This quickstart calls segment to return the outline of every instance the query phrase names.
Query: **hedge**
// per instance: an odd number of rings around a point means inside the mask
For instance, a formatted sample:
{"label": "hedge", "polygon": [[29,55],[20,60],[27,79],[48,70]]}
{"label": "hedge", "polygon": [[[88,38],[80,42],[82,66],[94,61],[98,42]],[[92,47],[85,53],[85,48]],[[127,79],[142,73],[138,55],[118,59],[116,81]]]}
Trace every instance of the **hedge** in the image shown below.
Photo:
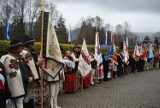
{"label": "hedge", "polygon": [[[10,41],[6,41],[0,40],[0,57],[5,54],[7,54],[8,50],[9,44]],[[61,44],[59,45],[63,48],[61,49],[64,49],[64,51],[68,50],[72,51],[72,49],[74,45],[75,44]],[[41,47],[41,43],[40,42],[36,42],[35,45],[35,49],[37,52],[40,51]],[[94,50],[94,45],[87,45],[88,50],[91,51],[93,48]],[[105,53],[106,49],[102,49],[102,51],[101,49],[102,53]],[[117,52],[118,51],[118,47],[116,47]],[[80,47],[82,46],[80,45],[79,45]],[[108,48],[107,50],[109,50]]]}

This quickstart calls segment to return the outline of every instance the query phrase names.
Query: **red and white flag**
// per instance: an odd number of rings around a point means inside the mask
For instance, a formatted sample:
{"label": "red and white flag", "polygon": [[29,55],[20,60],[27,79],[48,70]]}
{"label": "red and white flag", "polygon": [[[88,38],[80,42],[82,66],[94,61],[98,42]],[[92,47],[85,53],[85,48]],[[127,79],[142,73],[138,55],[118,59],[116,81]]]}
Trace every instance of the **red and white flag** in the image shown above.
{"label": "red and white flag", "polygon": [[141,59],[146,60],[147,56],[147,53],[144,43],[142,43],[141,48],[141,56],[140,54]]}
{"label": "red and white flag", "polygon": [[99,32],[96,32],[95,39],[95,58],[97,61],[97,65],[98,65],[103,62],[101,52],[100,54],[100,49],[99,36]]}
{"label": "red and white flag", "polygon": [[139,49],[137,43],[137,41],[135,47],[132,57],[133,55],[133,58],[137,61],[139,58],[140,54]]}
{"label": "red and white flag", "polygon": [[80,53],[82,53],[80,55],[78,69],[82,77],[84,78],[90,73],[91,69],[91,64],[89,55],[86,43],[85,38],[83,41],[82,49]]}
{"label": "red and white flag", "polygon": [[95,57],[97,57],[99,52],[100,52],[100,48],[99,37],[99,32],[96,32],[95,39]]}

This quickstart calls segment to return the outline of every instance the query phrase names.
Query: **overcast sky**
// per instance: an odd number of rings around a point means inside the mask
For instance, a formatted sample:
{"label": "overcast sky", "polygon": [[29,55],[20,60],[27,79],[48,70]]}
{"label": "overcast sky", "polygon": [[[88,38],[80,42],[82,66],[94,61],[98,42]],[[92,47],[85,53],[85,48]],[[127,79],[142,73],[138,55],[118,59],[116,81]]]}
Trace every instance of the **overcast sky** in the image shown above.
{"label": "overcast sky", "polygon": [[118,24],[123,24],[124,21],[127,21],[131,26],[131,31],[138,32],[155,32],[160,31],[160,0],[52,0],[54,4],[56,4],[58,9],[63,15],[66,21],[66,25],[68,26],[71,25],[73,29],[75,27],[76,27],[78,23],[82,17],[86,18],[86,17],[90,16],[94,17],[98,15],[99,16],[104,20],[104,23],[109,23],[114,26]]}

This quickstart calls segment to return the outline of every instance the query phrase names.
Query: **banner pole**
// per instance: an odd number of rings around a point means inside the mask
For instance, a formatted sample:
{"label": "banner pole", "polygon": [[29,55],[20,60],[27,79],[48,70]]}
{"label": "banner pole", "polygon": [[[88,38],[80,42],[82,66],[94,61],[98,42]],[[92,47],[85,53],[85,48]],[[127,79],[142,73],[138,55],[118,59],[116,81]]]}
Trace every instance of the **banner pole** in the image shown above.
{"label": "banner pole", "polygon": [[125,35],[123,38],[123,75],[124,77],[125,65],[125,60],[124,49],[124,45]]}
{"label": "banner pole", "polygon": [[[42,20],[41,25],[42,23],[41,28],[41,46],[40,59],[44,58],[43,57],[43,36],[44,22],[44,0],[42,0]],[[40,83],[40,92],[41,104],[41,108],[43,108],[43,71],[44,70],[40,69],[40,74],[41,78]]]}
{"label": "banner pole", "polygon": [[83,91],[83,78],[81,74],[80,73],[79,71],[78,73],[78,78],[80,75],[80,80],[81,92]]}

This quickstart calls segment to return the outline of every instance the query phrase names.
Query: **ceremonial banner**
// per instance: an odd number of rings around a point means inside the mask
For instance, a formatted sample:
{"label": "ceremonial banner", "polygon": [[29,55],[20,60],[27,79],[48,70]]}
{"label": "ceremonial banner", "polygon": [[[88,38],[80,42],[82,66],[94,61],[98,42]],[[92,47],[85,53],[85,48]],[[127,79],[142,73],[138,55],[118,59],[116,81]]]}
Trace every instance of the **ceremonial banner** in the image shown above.
{"label": "ceremonial banner", "polygon": [[110,49],[108,53],[108,56],[113,56],[114,54],[114,44],[112,42],[111,45]]}
{"label": "ceremonial banner", "polygon": [[149,49],[149,57],[147,58],[154,58],[153,49],[152,44],[150,44]]}
{"label": "ceremonial banner", "polygon": [[129,62],[129,56],[127,44],[124,40],[123,42],[123,47],[124,59],[125,64],[127,64],[128,66]]}
{"label": "ceremonial banner", "polygon": [[10,16],[8,20],[7,27],[5,36],[5,40],[9,40],[10,39],[11,27]]}
{"label": "ceremonial banner", "polygon": [[[43,66],[44,72],[45,72],[53,78],[57,77],[56,76],[60,71],[64,65],[61,52],[59,44],[55,30],[53,25],[50,19],[50,17],[48,17],[48,23],[47,22],[44,24],[48,24],[47,26],[47,35],[48,36],[44,37],[43,41],[44,39],[43,43],[44,42],[43,50],[46,49],[44,50],[46,51],[42,51],[46,53],[42,55],[45,55],[45,64]],[[45,12],[45,14],[50,14],[46,12]],[[43,18],[46,19],[47,19],[47,18]]]}
{"label": "ceremonial banner", "polygon": [[101,62],[102,64],[102,56],[100,52],[100,47],[99,38],[99,34],[100,33],[96,32],[95,39],[95,59],[97,60],[97,64],[98,66]]}
{"label": "ceremonial banner", "polygon": [[68,43],[71,44],[72,43],[71,30],[71,26],[69,26],[68,37]]}
{"label": "ceremonial banner", "polygon": [[91,69],[91,65],[88,51],[86,44],[86,42],[84,39],[83,42],[82,49],[80,53],[82,53],[80,55],[78,69],[82,77],[84,78],[90,73]]}
{"label": "ceremonial banner", "polygon": [[133,58],[137,61],[139,58],[139,54],[140,56],[139,51],[137,43],[137,41],[135,47],[132,57],[133,55]]}
{"label": "ceremonial banner", "polygon": [[95,59],[98,55],[99,50],[100,52],[100,47],[99,38],[99,34],[100,33],[96,32],[95,39]]}
{"label": "ceremonial banner", "polygon": [[144,43],[142,43],[141,48],[141,56],[140,54],[141,59],[145,60],[147,57],[147,53]]}
{"label": "ceremonial banner", "polygon": [[108,41],[108,36],[106,31],[105,40],[105,45],[107,45]]}
{"label": "ceremonial banner", "polygon": [[113,45],[114,53],[111,57],[110,55],[110,58],[114,63],[118,65],[117,55],[116,51],[116,47],[114,41],[114,36],[112,32],[111,35],[111,41]]}

